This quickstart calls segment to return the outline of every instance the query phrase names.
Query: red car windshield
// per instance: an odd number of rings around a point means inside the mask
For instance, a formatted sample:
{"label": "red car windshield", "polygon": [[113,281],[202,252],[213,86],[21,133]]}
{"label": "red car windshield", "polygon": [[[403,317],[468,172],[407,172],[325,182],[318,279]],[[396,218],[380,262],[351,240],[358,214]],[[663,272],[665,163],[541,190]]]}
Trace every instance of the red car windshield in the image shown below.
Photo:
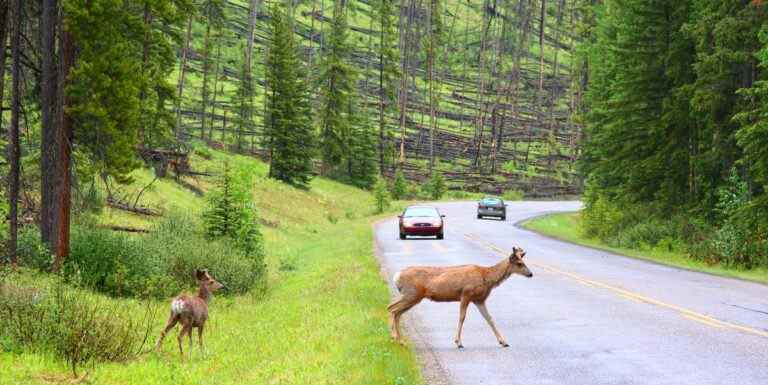
{"label": "red car windshield", "polygon": [[419,207],[415,208],[409,208],[404,212],[403,217],[439,217],[439,214],[436,209],[427,207]]}

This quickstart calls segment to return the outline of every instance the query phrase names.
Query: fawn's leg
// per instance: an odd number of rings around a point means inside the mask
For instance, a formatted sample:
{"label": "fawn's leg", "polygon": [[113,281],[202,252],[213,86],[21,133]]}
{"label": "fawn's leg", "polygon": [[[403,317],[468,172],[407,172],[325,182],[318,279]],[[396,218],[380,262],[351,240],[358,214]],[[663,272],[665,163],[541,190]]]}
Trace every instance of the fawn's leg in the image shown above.
{"label": "fawn's leg", "polygon": [[204,324],[201,324],[198,328],[198,336],[199,348],[202,353],[205,353],[204,348],[203,342],[203,338]]}
{"label": "fawn's leg", "polygon": [[166,324],[166,325],[160,335],[160,337],[156,344],[155,349],[159,348],[161,346],[162,342],[169,331],[175,326],[179,319],[178,315],[174,315],[173,311],[171,314]]}
{"label": "fawn's leg", "polygon": [[498,341],[501,346],[506,347],[510,346],[507,343],[504,338],[498,330],[495,324],[484,303],[474,303],[491,328]]}
{"label": "fawn's leg", "polygon": [[187,332],[189,343],[189,354],[190,360],[192,357],[193,337],[192,338],[193,330],[194,326],[190,326],[188,332]]}
{"label": "fawn's leg", "polygon": [[183,324],[183,326],[177,338],[179,350],[183,358],[183,356],[182,341],[185,334],[191,334],[191,324],[187,325]]}
{"label": "fawn's leg", "polygon": [[460,306],[460,312],[458,328],[456,336],[455,343],[459,349],[463,348],[463,346],[461,337],[463,325],[466,315],[467,308],[469,303],[469,298],[465,296],[462,296]]}

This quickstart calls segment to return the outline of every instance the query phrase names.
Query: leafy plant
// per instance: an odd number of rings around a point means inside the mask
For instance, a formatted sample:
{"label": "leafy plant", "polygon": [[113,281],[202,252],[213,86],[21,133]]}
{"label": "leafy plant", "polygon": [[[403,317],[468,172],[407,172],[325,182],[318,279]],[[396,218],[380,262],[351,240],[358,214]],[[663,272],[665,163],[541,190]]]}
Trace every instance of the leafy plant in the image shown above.
{"label": "leafy plant", "polygon": [[432,174],[430,179],[424,187],[425,192],[427,193],[432,200],[439,200],[446,193],[447,189],[446,181],[441,173],[436,171]]}
{"label": "leafy plant", "polygon": [[395,173],[394,180],[392,186],[391,193],[391,197],[395,200],[401,200],[407,197],[408,189],[408,185],[403,173],[399,167]]}
{"label": "leafy plant", "polygon": [[386,183],[382,177],[379,177],[374,187],[373,192],[376,210],[376,213],[381,213],[390,206],[390,198]]}

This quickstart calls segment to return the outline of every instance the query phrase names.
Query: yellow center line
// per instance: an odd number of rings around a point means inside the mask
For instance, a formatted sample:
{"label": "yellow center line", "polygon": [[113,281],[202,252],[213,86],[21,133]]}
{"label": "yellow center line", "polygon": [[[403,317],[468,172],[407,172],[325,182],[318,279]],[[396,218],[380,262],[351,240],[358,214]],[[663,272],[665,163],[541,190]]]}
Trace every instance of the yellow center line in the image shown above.
{"label": "yellow center line", "polygon": [[[597,281],[572,273],[561,270],[551,265],[528,261],[528,265],[534,266],[559,275],[565,276],[588,286],[605,289],[627,299],[638,302],[653,305],[675,311],[688,319],[710,326],[718,328],[727,328],[745,333],[768,338],[768,332],[761,330],[717,319],[695,311],[655,299],[618,287],[605,283]],[[490,243],[486,242],[471,234],[465,234],[465,237],[478,243],[502,255],[508,255],[508,252]]]}

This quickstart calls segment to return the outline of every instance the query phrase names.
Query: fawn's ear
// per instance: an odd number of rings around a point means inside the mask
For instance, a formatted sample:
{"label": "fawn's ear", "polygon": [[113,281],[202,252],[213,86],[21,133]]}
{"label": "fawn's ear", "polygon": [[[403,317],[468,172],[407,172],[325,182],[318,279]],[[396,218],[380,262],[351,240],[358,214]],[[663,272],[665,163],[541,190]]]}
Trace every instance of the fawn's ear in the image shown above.
{"label": "fawn's ear", "polygon": [[208,273],[204,270],[197,269],[196,272],[196,276],[197,280],[201,280],[205,279],[206,273]]}

